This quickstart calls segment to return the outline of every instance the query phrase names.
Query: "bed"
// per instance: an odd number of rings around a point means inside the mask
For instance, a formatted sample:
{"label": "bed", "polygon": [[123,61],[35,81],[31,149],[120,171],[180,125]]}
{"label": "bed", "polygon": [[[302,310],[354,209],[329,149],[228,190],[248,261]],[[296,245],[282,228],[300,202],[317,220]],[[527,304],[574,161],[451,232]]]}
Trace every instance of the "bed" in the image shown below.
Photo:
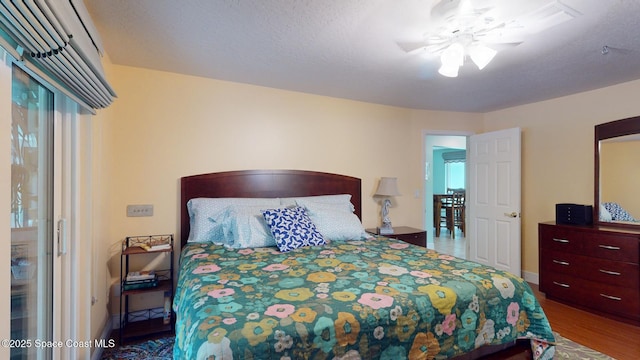
{"label": "bed", "polygon": [[[226,201],[230,198],[267,199],[264,204],[250,205],[261,209],[265,223],[273,224],[271,216],[281,211],[303,217],[302,223],[329,233],[334,230],[310,200],[347,196],[350,203],[349,216],[339,208],[341,218],[361,217],[361,179],[343,175],[297,170],[249,170],[196,175],[181,178],[181,244],[180,267],[173,307],[176,317],[175,359],[435,359],[446,358],[475,359],[484,357],[494,359],[551,359],[555,351],[553,334],[545,315],[527,283],[511,274],[400,241],[383,237],[353,236],[358,239],[341,239],[339,234],[321,244],[303,244],[298,247],[279,249],[282,242],[275,228],[265,225],[277,239],[276,246],[250,247],[255,243],[241,244],[235,230],[222,233],[237,240],[218,239],[218,231],[212,241],[198,242],[193,232],[201,233],[193,203]],[[225,207],[225,225],[233,218],[244,219],[239,209],[251,206]],[[250,216],[252,222],[259,221],[261,216]]]}

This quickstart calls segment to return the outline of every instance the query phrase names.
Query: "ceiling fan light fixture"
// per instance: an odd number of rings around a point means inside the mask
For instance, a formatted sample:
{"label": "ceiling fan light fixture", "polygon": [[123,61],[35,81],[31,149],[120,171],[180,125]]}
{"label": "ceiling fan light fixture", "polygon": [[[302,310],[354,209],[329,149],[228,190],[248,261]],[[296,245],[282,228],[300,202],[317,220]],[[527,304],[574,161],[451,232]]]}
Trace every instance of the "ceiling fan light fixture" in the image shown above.
{"label": "ceiling fan light fixture", "polygon": [[444,64],[439,68],[438,73],[446,77],[456,77],[458,76],[459,66],[455,65],[448,65]]}
{"label": "ceiling fan light fixture", "polygon": [[469,48],[469,54],[472,60],[480,71],[490,63],[497,53],[497,51],[483,45],[477,45]]}
{"label": "ceiling fan light fixture", "polygon": [[441,75],[449,77],[457,77],[459,68],[463,65],[464,57],[464,52],[465,50],[462,44],[458,43],[453,43],[443,51],[441,55],[441,59],[442,65],[438,71]]}
{"label": "ceiling fan light fixture", "polygon": [[459,43],[453,43],[446,49],[442,52],[441,57],[441,61],[443,65],[450,66],[455,66],[459,67],[463,65],[464,58],[464,54],[465,50],[463,45]]}

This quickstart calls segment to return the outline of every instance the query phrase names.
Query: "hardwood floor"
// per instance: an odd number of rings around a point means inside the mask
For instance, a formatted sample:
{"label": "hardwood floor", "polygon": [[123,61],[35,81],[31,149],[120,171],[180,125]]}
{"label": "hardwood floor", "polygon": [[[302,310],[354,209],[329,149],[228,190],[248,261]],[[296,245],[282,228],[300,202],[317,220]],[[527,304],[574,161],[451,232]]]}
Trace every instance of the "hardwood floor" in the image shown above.
{"label": "hardwood floor", "polygon": [[540,293],[536,284],[530,284],[547,316],[553,330],[566,338],[610,356],[618,360],[633,360],[640,359],[640,327],[616,321],[562,304],[545,298],[544,294]]}
{"label": "hardwood floor", "polygon": [[[546,299],[545,295],[538,290],[538,285],[530,283],[549,320],[553,330],[566,338],[612,357],[618,360],[635,360],[640,359],[640,327],[616,321],[559,303],[555,301]],[[427,247],[432,248],[440,252],[459,257],[465,258],[466,239],[457,231],[455,239],[451,239],[447,232],[443,231],[440,237],[428,236]]]}

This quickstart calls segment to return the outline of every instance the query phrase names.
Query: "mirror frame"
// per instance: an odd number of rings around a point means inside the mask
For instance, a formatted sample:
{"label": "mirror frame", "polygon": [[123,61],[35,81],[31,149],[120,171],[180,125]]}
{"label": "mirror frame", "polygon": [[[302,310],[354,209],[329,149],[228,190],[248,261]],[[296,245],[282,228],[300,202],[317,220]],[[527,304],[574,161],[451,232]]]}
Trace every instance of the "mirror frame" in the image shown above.
{"label": "mirror frame", "polygon": [[640,134],[640,116],[636,116],[601,124],[595,125],[594,154],[594,193],[593,222],[597,225],[611,227],[633,229],[640,229],[640,225],[625,223],[601,222],[599,217],[600,191],[600,166],[599,162],[600,156],[600,141],[603,140],[629,135]]}

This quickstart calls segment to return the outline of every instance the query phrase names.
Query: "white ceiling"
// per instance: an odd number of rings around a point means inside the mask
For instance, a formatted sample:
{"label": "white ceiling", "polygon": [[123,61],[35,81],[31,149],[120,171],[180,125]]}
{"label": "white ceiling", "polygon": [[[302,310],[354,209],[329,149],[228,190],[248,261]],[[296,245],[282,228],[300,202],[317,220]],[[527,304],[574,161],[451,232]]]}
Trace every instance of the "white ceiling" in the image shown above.
{"label": "white ceiling", "polygon": [[[525,38],[521,45],[503,48],[482,72],[466,60],[458,78],[447,78],[438,74],[439,58],[418,52],[409,54],[400,48],[399,43],[420,41],[430,25],[430,11],[436,0],[163,0],[85,0],[112,63],[316,94],[417,109],[472,112],[486,112],[590,90],[640,78],[640,0],[560,0],[582,14],[574,19]],[[483,2],[503,2],[545,5],[552,0],[473,0]],[[602,55],[602,47],[609,46],[609,54]]]}

